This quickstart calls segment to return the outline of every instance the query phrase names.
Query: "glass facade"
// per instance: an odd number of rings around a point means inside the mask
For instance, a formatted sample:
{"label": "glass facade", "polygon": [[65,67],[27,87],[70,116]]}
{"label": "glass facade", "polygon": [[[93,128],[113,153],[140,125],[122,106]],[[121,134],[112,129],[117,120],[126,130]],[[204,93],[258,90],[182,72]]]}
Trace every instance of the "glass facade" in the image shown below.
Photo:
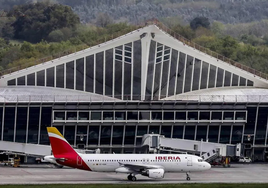
{"label": "glass facade", "polygon": [[215,143],[219,142],[219,137],[220,133],[219,132],[219,127],[221,126],[217,125],[211,125],[207,128],[209,128],[208,136],[207,138],[209,139],[206,139],[210,142],[217,142]]}
{"label": "glass facade", "polygon": [[99,134],[100,136],[99,132],[100,128],[99,126],[89,126],[88,139],[88,145],[94,145],[92,146],[97,145],[99,145]]}
{"label": "glass facade", "polygon": [[205,62],[203,62],[202,65],[202,71],[201,78],[200,89],[206,89],[207,87],[208,73],[209,68],[209,64]]}
{"label": "glass facade", "polygon": [[[216,83],[216,87],[222,87],[223,86],[223,82],[224,70],[220,68],[218,68],[217,77]],[[244,84],[243,86],[245,86]]]}
{"label": "glass facade", "polygon": [[114,95],[113,94],[113,71],[114,73],[113,66],[114,66],[113,61],[114,60],[113,55],[113,49],[110,49],[106,51],[105,56],[105,95],[110,96]]}
{"label": "glass facade", "polygon": [[95,80],[95,93],[99,94],[103,94],[103,73],[104,69],[103,71],[104,65],[104,53],[102,52],[98,53],[96,55],[95,71],[96,75]]}
{"label": "glass facade", "polygon": [[75,78],[76,82],[75,84],[76,86],[76,90],[79,90],[84,91],[84,66],[85,68],[84,63],[84,58],[83,58],[76,60],[76,70],[75,68],[76,74],[75,72],[76,80]]}
{"label": "glass facade", "polygon": [[[87,56],[83,57],[58,65],[23,76],[7,81],[7,85],[12,86],[26,86],[24,85],[33,86],[41,86],[63,88],[99,94],[126,100],[141,100],[141,71],[141,61],[142,57],[141,40],[135,41]],[[162,50],[166,63],[164,67],[165,71],[162,73],[165,74],[163,81],[165,90],[164,93],[167,93],[167,82],[168,78],[169,64],[171,49],[166,47],[168,49]]]}
{"label": "glass facade", "polygon": [[52,107],[41,107],[43,108],[31,106],[9,106],[0,108],[0,117],[2,121],[4,126],[1,125],[1,134],[3,126],[3,138],[1,135],[1,140],[8,141],[13,141],[22,143],[41,144],[49,145],[49,142],[46,127],[51,126],[52,122],[51,116],[52,114]]}
{"label": "glass facade", "polygon": [[227,144],[230,143],[231,128],[231,126],[221,126],[220,129],[221,127],[220,132],[220,141],[218,142],[223,143]]}
{"label": "glass facade", "polygon": [[[42,104],[28,105],[14,105],[5,105],[0,108],[1,129],[1,140],[14,142],[49,145],[46,127],[51,126],[57,127],[71,144],[78,148],[103,148],[107,153],[116,148],[121,152],[125,151],[121,148],[127,148],[128,153],[139,152],[138,148],[141,143],[143,135],[149,133],[161,134],[168,138],[177,138],[204,141],[229,144],[243,143],[250,144],[257,146],[264,146],[267,142],[267,132],[268,112],[266,106],[255,106],[247,107],[243,110],[239,109],[234,109],[237,104],[225,104],[225,109],[219,109],[223,106],[216,104],[208,105],[200,103],[198,111],[189,105],[188,110],[170,109],[170,104],[174,105],[174,103],[166,104],[160,103],[148,105],[146,110],[137,103],[133,104],[129,108],[125,104],[119,103],[124,110],[113,109],[113,103],[105,103],[100,108],[98,103],[87,104],[93,108],[98,107],[99,111],[87,109],[86,111],[84,105],[77,104],[76,111],[71,104],[66,106],[61,104],[47,105]],[[157,110],[159,104],[163,104],[163,110]],[[251,135],[251,140],[247,140],[247,135]],[[176,108],[182,105],[175,105]],[[237,108],[242,108],[239,104]],[[232,106],[233,110],[229,110]]]}
{"label": "glass facade", "polygon": [[259,107],[258,111],[257,124],[256,131],[254,135],[255,135],[255,144],[258,145],[265,145],[266,140],[266,136],[268,120],[267,118],[268,112],[268,108],[266,107]]}
{"label": "glass facade", "polygon": [[55,80],[54,82],[55,78],[55,68],[54,67],[46,69],[47,74],[46,81],[46,86],[49,87],[54,87],[55,85]]}
{"label": "glass facade", "polygon": [[196,139],[197,140],[201,140],[206,141],[207,139],[207,132],[208,126],[206,125],[207,126],[201,125],[203,126],[199,125],[201,126],[197,126]]}
{"label": "glass facade", "polygon": [[85,91],[94,93],[93,86],[94,88],[94,67],[95,69],[94,64],[94,55],[91,55],[86,57],[86,73],[85,75],[86,87]]}
{"label": "glass facade", "polygon": [[26,137],[27,123],[28,111],[28,107],[18,107],[17,110],[16,125],[16,129],[15,136],[16,134],[15,141],[15,142],[19,142],[24,143],[26,142]]}
{"label": "glass facade", "polygon": [[73,61],[71,62],[66,63],[66,76],[64,80],[65,80],[66,88],[69,89],[74,89],[74,63]]}
{"label": "glass facade", "polygon": [[210,65],[209,78],[208,88],[212,88],[215,87],[215,82],[216,78],[215,80],[216,76],[216,66]]}
{"label": "glass facade", "polygon": [[192,88],[193,92],[195,90],[199,90],[200,80],[201,63],[201,60],[197,59],[195,59],[194,68],[193,79]]}
{"label": "glass facade", "polygon": [[64,88],[65,82],[64,84],[65,80],[64,82],[65,78],[64,76],[65,66],[63,65],[59,65],[57,66],[56,67],[56,87],[60,88]]}
{"label": "glass facade", "polygon": [[44,70],[42,71],[37,72],[37,86],[45,86],[45,71]]}
{"label": "glass facade", "polygon": [[5,110],[4,115],[4,131],[3,140],[6,141],[14,141],[14,132],[15,120],[16,108],[14,107],[5,107],[4,110]]}
{"label": "glass facade", "polygon": [[149,100],[153,99],[152,98],[152,93],[153,87],[152,89],[154,77],[154,70],[155,60],[156,58],[154,54],[155,54],[156,50],[156,43],[155,41],[151,41],[151,43],[149,51],[149,59],[147,72],[147,76],[146,91],[146,98],[144,99]]}
{"label": "glass facade", "polygon": [[166,111],[146,110],[148,111],[141,110],[137,111],[130,110],[122,111],[118,110],[110,111],[89,111],[75,111],[55,110],[53,117],[53,122],[91,122],[92,120],[96,121],[115,122],[119,122],[123,120],[126,121],[135,121],[139,120],[143,122],[161,121],[180,122],[184,121],[187,122],[200,122],[198,121],[207,122],[211,121],[216,122],[247,122],[246,111],[232,111],[228,110],[222,111],[206,111],[208,110],[200,111],[193,110],[185,111],[172,111],[168,110]]}
{"label": "glass facade", "polygon": [[186,65],[184,66],[186,66],[185,69],[185,76],[184,89],[184,93],[187,92],[191,91],[192,76],[193,66],[194,63],[193,62],[194,60],[192,56],[187,55]]}
{"label": "glass facade", "polygon": [[29,107],[29,113],[28,134],[27,143],[36,144],[40,141],[38,141],[39,137],[39,133],[40,111],[40,107]]}
{"label": "glass facade", "polygon": [[224,85],[225,86],[227,87],[231,85],[231,75],[232,75],[229,71],[225,71]]}
{"label": "glass facade", "polygon": [[180,52],[179,55],[179,61],[177,66],[177,70],[176,77],[177,77],[176,82],[175,89],[176,87],[176,93],[174,94],[179,94],[183,92],[183,87],[185,68],[185,64],[186,56],[185,54]]}
{"label": "glass facade", "polygon": [[42,107],[41,112],[41,116],[40,131],[40,135],[39,144],[43,144],[48,145],[50,144],[48,136],[46,127],[47,127],[51,126],[52,116],[52,111],[51,107]]}
{"label": "glass facade", "polygon": [[37,74],[33,73],[28,75],[27,76],[27,86],[35,86],[36,81],[35,80],[35,75]]}
{"label": "glass facade", "polygon": [[121,146],[123,143],[123,138],[124,126],[120,126],[121,125],[117,126],[113,126],[112,141],[112,145],[117,145]]}
{"label": "glass facade", "polygon": [[243,126],[239,125],[241,126],[233,126],[232,133],[231,144],[240,143],[242,143],[243,131]]}
{"label": "glass facade", "polygon": [[66,125],[64,130],[65,130],[63,135],[68,142],[72,145],[74,145],[75,139],[76,138],[75,135],[76,131],[75,133],[75,126],[71,125]]}
{"label": "glass facade", "polygon": [[137,126],[125,126],[125,134],[124,141],[124,145],[134,145],[135,141],[136,127]]}
{"label": "glass facade", "polygon": [[173,96],[175,91],[175,87],[173,86],[176,86],[177,70],[176,72],[177,68],[178,56],[178,51],[173,49],[172,48],[172,52],[170,66],[169,81],[168,92],[168,96]]}
{"label": "glass facade", "polygon": [[17,84],[20,85],[25,85],[25,76],[21,77],[20,76],[17,80]]}
{"label": "glass facade", "polygon": [[[112,143],[122,144],[124,140],[122,138],[125,134],[126,130],[130,130],[131,134],[128,135],[127,143],[133,143],[133,136],[137,135],[140,136],[145,132],[162,133],[168,137],[180,138],[184,134],[184,138],[194,139],[196,134],[193,132],[202,132],[201,137],[204,137],[204,130],[198,127],[194,128],[185,126],[185,130],[182,131],[183,126],[173,125],[165,125],[160,126],[152,125],[148,126],[149,123],[157,122],[161,123],[165,122],[178,123],[187,123],[191,126],[191,122],[195,124],[202,121],[208,124],[211,122],[225,123],[232,121],[234,124],[247,122],[247,110],[235,110],[237,111],[224,110],[220,111],[196,110],[188,110],[184,111],[178,110],[146,110],[148,111],[140,110],[103,110],[98,111],[92,110],[52,110],[52,106],[34,106],[12,107],[1,108],[3,116],[2,121],[4,122],[3,131],[4,133],[3,140],[21,142],[45,144],[49,144],[46,129],[46,127],[53,125],[57,126],[58,125],[67,124],[62,127],[70,127],[62,130],[71,138],[75,137],[72,131],[73,127],[71,124],[83,125],[85,123],[90,124],[94,122],[98,124],[108,122],[115,123],[114,126],[102,126],[100,132],[106,139],[100,139],[101,143],[105,145],[108,143],[108,137],[119,137]],[[122,123],[133,122],[133,123],[142,122],[147,124],[141,126],[139,125],[135,134],[136,130],[135,126],[127,127],[129,126],[119,125]],[[89,136],[89,140],[94,138],[94,135],[100,135],[95,126],[89,126],[89,131],[92,132]],[[99,142],[91,140],[91,143],[99,144],[97,143]],[[184,132],[185,134],[180,133],[178,130]],[[261,132],[265,132],[263,129]]]}
{"label": "glass facade", "polygon": [[[151,40],[148,52],[148,65],[146,70],[146,74],[142,76],[143,71],[142,60],[142,55],[146,50],[142,50],[142,40],[137,40],[86,56],[83,56],[72,61],[68,61],[54,67],[47,68],[30,74],[13,79],[7,81],[7,85],[12,86],[16,85],[21,86],[25,85],[32,86],[41,86],[63,88],[80,91],[94,93],[124,100],[158,100],[166,97],[198,90],[218,87],[245,86],[254,86],[254,82],[204,61],[187,54],[174,49],[167,45]],[[144,93],[142,93],[142,82],[144,82]]]}
{"label": "glass facade", "polygon": [[3,132],[2,134],[3,131],[2,126],[3,128],[2,124],[3,126],[2,122],[3,118],[3,107],[0,107],[0,132],[1,130],[0,135],[0,139],[3,140]]}

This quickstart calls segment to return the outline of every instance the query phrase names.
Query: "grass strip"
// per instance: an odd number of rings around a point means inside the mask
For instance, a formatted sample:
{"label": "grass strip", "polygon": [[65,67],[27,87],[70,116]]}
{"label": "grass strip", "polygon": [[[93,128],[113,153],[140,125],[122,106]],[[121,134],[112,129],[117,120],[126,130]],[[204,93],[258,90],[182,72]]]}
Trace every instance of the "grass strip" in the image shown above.
{"label": "grass strip", "polygon": [[197,183],[179,184],[138,184],[133,183],[129,184],[50,184],[42,185],[44,184],[32,185],[0,185],[1,188],[119,188],[117,187],[124,188],[174,188],[178,188],[176,187],[183,188],[264,188],[268,188],[268,184],[266,183],[259,183],[261,184],[256,183],[252,184],[252,183],[248,184],[242,183],[238,184],[234,183],[233,184],[225,183],[219,183],[201,184]]}

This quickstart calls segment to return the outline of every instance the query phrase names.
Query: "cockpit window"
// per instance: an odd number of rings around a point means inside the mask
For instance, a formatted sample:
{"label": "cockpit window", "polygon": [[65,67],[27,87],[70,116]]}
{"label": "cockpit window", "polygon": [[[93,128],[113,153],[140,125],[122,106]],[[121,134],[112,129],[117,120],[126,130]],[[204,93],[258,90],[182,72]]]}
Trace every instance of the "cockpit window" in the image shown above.
{"label": "cockpit window", "polygon": [[198,159],[198,162],[204,162],[204,160],[202,159]]}

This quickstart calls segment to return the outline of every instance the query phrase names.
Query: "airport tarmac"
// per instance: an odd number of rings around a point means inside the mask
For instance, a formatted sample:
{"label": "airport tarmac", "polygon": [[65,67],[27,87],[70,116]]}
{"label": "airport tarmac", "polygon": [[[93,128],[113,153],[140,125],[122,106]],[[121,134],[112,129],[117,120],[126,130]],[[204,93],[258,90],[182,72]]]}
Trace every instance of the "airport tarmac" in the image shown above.
{"label": "airport tarmac", "polygon": [[213,167],[207,171],[190,173],[191,181],[186,181],[186,177],[185,173],[169,173],[165,174],[165,178],[158,180],[151,179],[143,176],[137,175],[137,182],[131,182],[127,180],[127,174],[105,173],[101,173],[84,171],[75,169],[66,168],[58,169],[60,168],[55,168],[51,165],[24,165],[18,168],[0,166],[0,184],[70,184],[106,184],[145,183],[166,183],[235,183],[268,183],[268,164],[234,164],[229,168],[217,167]]}

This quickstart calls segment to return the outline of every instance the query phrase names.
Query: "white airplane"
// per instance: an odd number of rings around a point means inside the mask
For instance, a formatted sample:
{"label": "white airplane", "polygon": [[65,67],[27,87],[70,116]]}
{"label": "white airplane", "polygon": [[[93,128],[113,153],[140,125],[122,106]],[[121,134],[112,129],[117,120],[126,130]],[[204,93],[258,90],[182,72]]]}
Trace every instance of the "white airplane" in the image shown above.
{"label": "white airplane", "polygon": [[149,177],[149,178],[158,179],[164,178],[164,174],[167,172],[181,172],[186,173],[186,180],[190,180],[189,172],[202,171],[210,169],[211,165],[203,160],[202,158],[194,155],[184,154],[80,154],[76,152],[58,130],[54,127],[47,127],[47,129],[54,157],[49,159],[55,160],[58,164],[84,170],[99,172],[111,172],[124,173],[129,174],[127,178],[131,181],[136,181],[136,175],[140,174],[141,175]]}

